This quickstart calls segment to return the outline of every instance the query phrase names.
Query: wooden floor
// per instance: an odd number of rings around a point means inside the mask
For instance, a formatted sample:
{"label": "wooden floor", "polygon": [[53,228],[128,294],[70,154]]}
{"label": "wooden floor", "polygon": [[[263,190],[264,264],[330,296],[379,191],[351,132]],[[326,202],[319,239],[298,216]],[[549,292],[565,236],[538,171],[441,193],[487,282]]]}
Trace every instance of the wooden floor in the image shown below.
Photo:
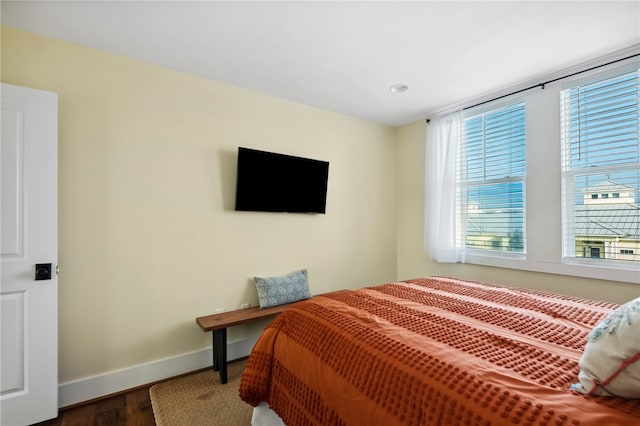
{"label": "wooden floor", "polygon": [[133,390],[104,399],[61,410],[57,418],[36,424],[36,426],[150,426],[155,426],[155,422],[149,395],[149,386]]}

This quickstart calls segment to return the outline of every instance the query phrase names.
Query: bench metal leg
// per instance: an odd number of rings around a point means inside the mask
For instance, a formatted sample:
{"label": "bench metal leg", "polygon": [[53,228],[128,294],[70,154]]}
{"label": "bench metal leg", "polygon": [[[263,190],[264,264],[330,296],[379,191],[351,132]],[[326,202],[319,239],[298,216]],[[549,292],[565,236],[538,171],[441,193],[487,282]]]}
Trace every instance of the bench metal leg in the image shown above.
{"label": "bench metal leg", "polygon": [[212,349],[213,369],[214,371],[218,371],[219,369],[217,356],[216,347],[217,346],[216,342],[217,338],[216,335],[216,331],[212,331]]}
{"label": "bench metal leg", "polygon": [[227,383],[227,330],[225,328],[212,331],[213,339],[212,337],[213,355],[213,371],[219,371],[220,379],[221,383],[223,384]]}

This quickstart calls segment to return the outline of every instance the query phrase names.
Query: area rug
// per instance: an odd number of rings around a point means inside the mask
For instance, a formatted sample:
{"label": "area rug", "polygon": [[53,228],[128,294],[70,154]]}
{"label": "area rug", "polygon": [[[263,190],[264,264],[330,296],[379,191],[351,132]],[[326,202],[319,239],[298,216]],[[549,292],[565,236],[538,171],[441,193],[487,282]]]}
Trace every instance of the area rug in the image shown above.
{"label": "area rug", "polygon": [[228,368],[228,383],[220,384],[219,373],[209,370],[178,378],[154,385],[149,389],[150,397],[157,426],[247,426],[251,424],[252,407],[241,400],[238,394],[239,383],[246,360],[229,363]]}

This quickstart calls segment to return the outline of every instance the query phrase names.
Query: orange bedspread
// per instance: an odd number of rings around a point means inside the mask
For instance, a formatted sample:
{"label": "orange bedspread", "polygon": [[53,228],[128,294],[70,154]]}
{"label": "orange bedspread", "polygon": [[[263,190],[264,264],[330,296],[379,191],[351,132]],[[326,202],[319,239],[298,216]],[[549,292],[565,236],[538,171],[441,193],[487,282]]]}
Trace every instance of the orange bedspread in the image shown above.
{"label": "orange bedspread", "polygon": [[586,425],[611,426],[640,425],[640,400],[586,396],[570,391],[569,386],[577,381],[579,359],[591,329],[617,305],[539,292],[439,277],[434,277],[376,286],[353,291],[346,290],[327,294],[299,303],[279,315],[264,331],[252,351],[240,383],[240,397],[253,406],[264,400],[289,426],[308,425],[426,425],[537,425],[560,426]]}

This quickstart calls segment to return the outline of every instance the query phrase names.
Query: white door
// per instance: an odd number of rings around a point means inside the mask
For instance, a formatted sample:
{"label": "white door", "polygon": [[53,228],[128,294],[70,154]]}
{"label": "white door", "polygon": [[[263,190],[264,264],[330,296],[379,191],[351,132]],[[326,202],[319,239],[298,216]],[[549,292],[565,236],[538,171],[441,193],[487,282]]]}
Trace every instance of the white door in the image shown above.
{"label": "white door", "polygon": [[1,338],[0,425],[5,426],[27,425],[56,417],[58,410],[58,359],[57,252],[57,94],[3,84],[0,89],[1,101],[1,143],[0,158],[1,192],[0,203],[1,271],[0,294]]}

